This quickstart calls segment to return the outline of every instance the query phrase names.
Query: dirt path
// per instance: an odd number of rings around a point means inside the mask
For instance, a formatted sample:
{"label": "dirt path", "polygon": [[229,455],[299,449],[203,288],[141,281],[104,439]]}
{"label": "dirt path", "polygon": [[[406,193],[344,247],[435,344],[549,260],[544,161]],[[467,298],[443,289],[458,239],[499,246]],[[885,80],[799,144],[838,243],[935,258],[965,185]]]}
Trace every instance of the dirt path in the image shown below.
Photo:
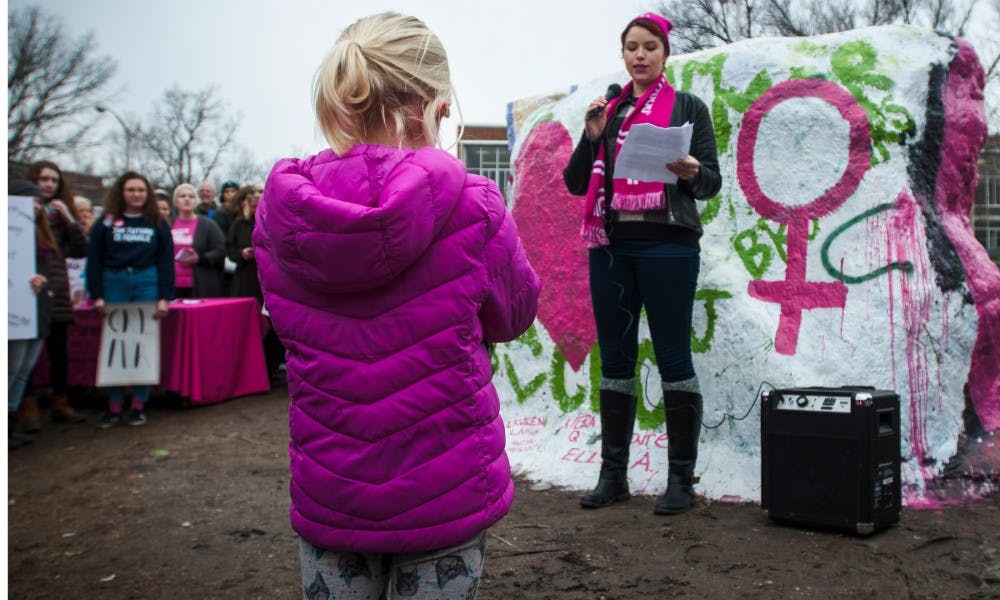
{"label": "dirt path", "polygon": [[[299,598],[297,539],[287,523],[287,396],[278,392],[196,409],[184,409],[164,398],[153,401],[148,426],[97,431],[92,427],[99,415],[95,405],[87,425],[48,425],[35,443],[11,453],[8,468],[8,582],[10,598]],[[491,530],[480,600],[548,599],[721,598],[765,597],[770,598],[1000,598],[1000,496],[941,511],[904,510],[901,524],[865,539],[779,526],[765,521],[758,506],[702,502],[695,511],[671,519],[652,515],[653,498],[643,497],[598,512],[577,509],[576,494],[556,490],[532,491],[530,482],[520,481],[512,514]]]}

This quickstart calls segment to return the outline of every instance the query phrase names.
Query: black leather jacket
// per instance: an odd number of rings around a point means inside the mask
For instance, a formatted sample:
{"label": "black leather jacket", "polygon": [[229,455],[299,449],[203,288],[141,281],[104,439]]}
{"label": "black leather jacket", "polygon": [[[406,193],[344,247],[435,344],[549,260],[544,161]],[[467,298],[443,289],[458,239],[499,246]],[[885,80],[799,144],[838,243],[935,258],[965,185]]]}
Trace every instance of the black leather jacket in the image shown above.
{"label": "black leather jacket", "polygon": [[[721,181],[713,128],[708,108],[696,95],[677,91],[671,115],[670,126],[680,126],[690,121],[693,125],[690,154],[700,162],[699,173],[690,181],[679,180],[676,184],[665,184],[667,205],[664,209],[639,213],[620,213],[605,206],[605,227],[612,242],[616,239],[652,239],[675,242],[697,247],[702,231],[699,215],[694,200],[711,198],[721,189]],[[588,188],[600,141],[591,142],[584,132],[562,174],[568,190],[575,195],[584,195]],[[608,203],[613,196],[614,162],[615,141],[630,102],[623,102],[618,105],[620,110],[608,120],[603,137],[605,148],[605,197]]]}

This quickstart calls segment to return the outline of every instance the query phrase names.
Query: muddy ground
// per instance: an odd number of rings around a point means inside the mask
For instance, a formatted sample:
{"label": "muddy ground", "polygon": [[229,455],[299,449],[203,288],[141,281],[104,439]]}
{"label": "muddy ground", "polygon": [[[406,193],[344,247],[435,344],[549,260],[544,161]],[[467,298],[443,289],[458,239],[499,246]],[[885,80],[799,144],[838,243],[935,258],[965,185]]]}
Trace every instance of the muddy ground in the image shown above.
{"label": "muddy ground", "polygon": [[[147,426],[98,431],[93,427],[100,415],[98,401],[84,402],[87,425],[47,425],[34,443],[11,453],[8,466],[8,580],[10,599],[102,598],[300,598],[297,539],[287,522],[287,394],[279,389],[272,394],[236,399],[210,407],[184,408],[179,398],[154,397]],[[1000,598],[1000,500],[998,496],[942,510],[904,510],[900,524],[865,538],[778,525],[765,520],[758,506],[701,501],[695,510],[675,518],[652,515],[653,497],[640,497],[598,512],[578,509],[576,493],[556,490],[533,491],[531,482],[519,481],[512,513],[490,531],[480,600],[550,599],[728,598]]]}

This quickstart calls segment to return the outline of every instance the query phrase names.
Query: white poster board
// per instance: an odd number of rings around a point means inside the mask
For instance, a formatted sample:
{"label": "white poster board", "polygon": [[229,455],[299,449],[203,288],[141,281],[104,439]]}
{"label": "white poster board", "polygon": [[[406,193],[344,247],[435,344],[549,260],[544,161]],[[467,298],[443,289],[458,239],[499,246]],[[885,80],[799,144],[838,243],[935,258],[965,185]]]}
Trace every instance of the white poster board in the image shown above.
{"label": "white poster board", "polygon": [[160,321],[151,317],[155,311],[155,302],[143,303],[119,303],[107,305],[107,316],[103,318],[96,379],[96,385],[100,387],[129,385],[157,385],[160,378]]}
{"label": "white poster board", "polygon": [[36,273],[34,211],[34,199],[28,196],[8,196],[8,340],[30,339],[38,338],[37,309],[37,299],[31,288],[30,280]]}
{"label": "white poster board", "polygon": [[74,308],[87,306],[89,297],[86,291],[85,277],[87,258],[65,258],[67,268],[70,296]]}

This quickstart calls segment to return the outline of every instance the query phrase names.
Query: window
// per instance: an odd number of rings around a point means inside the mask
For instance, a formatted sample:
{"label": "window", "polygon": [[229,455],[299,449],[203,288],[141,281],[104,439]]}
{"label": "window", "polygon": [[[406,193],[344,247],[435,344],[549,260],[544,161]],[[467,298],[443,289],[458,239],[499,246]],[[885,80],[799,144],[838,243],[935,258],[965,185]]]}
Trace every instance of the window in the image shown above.
{"label": "window", "polygon": [[478,142],[460,143],[460,158],[465,164],[469,172],[487,177],[495,181],[505,199],[506,199],[507,182],[510,164],[510,152],[505,142]]}
{"label": "window", "polygon": [[980,170],[980,180],[972,213],[973,226],[976,238],[982,243],[995,263],[1000,264],[1000,147],[988,147],[982,154],[979,164]]}

